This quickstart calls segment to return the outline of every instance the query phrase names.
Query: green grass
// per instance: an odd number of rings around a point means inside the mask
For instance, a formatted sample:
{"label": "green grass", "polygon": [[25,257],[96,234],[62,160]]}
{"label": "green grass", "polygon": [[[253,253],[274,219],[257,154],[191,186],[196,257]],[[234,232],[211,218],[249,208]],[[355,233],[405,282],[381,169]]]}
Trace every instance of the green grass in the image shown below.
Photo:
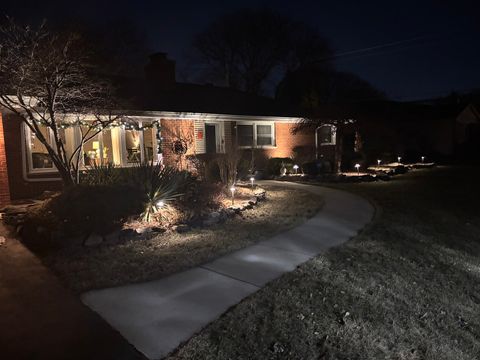
{"label": "green grass", "polygon": [[254,209],[243,212],[242,217],[238,216],[214,227],[198,229],[185,233],[168,232],[149,239],[140,240],[136,239],[123,243],[90,248],[72,245],[55,252],[41,254],[43,261],[62,279],[65,284],[78,293],[88,290],[116,286],[156,279],[202,264],[225,254],[270,237],[302,223],[319,211],[322,205],[322,198],[300,190],[295,191],[267,187],[267,200],[259,203]]}
{"label": "green grass", "polygon": [[185,344],[170,359],[436,359],[480,359],[480,171],[471,169],[438,168],[431,170],[418,170],[386,182],[347,184],[337,187],[363,195],[373,200],[379,208],[377,219],[358,236],[342,246],[317,257],[290,273],[276,280],[238,305]]}

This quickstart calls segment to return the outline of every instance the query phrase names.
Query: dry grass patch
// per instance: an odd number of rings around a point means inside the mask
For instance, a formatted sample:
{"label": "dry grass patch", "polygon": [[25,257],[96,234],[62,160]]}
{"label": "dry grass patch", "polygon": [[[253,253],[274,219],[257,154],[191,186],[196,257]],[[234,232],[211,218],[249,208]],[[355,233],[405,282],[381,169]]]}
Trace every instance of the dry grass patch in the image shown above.
{"label": "dry grass patch", "polygon": [[173,232],[164,233],[148,240],[132,240],[122,244],[105,245],[95,248],[89,248],[74,246],[44,256],[43,261],[56,272],[58,276],[76,292],[81,292],[92,289],[109,287],[155,279],[204,263],[225,254],[270,237],[300,224],[320,210],[322,203],[322,198],[300,190],[282,189],[267,186],[267,200],[259,203],[254,209],[243,212],[242,217],[238,216],[219,225],[209,228],[197,229],[181,234]]}

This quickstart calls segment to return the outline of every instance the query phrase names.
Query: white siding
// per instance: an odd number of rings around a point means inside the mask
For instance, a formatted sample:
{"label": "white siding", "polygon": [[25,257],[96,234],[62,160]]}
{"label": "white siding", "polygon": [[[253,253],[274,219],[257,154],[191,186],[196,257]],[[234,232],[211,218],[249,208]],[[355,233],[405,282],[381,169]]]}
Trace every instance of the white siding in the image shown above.
{"label": "white siding", "polygon": [[[198,154],[202,154],[206,152],[205,137],[205,121],[203,120],[196,120],[198,119],[194,120],[194,125],[195,147],[195,152]],[[199,133],[201,133],[202,134],[201,139],[199,137]]]}

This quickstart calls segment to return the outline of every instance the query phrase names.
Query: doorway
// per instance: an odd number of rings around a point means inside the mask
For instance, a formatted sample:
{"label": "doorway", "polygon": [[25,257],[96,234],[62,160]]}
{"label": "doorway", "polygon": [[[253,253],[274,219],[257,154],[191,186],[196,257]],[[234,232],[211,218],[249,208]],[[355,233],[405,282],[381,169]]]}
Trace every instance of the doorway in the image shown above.
{"label": "doorway", "polygon": [[211,154],[213,153],[217,153],[216,126],[215,124],[205,124],[205,134],[206,152]]}

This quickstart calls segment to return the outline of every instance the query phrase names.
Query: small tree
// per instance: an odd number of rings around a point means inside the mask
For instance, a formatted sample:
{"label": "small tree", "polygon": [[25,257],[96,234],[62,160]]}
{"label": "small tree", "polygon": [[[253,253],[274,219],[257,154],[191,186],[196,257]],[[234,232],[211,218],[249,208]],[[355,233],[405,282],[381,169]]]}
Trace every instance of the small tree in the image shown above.
{"label": "small tree", "polygon": [[[329,125],[335,127],[335,135],[336,139],[335,143],[334,160],[334,167],[333,171],[337,173],[341,171],[342,164],[343,150],[343,136],[344,136],[346,127],[350,126],[355,123],[355,120],[347,117],[335,117],[329,118],[317,117],[314,116],[310,117],[305,117],[294,127],[292,131],[294,134],[303,131],[315,131],[315,137],[318,136],[317,132],[320,127],[324,125]],[[318,149],[314,150],[318,152]]]}
{"label": "small tree", "polygon": [[[8,17],[0,29],[0,105],[17,115],[17,119],[27,126],[40,142],[44,145],[64,184],[68,186],[78,182],[80,159],[84,143],[94,137],[106,127],[119,120],[121,116],[113,114],[112,88],[109,82],[96,74],[91,53],[79,34],[70,32],[62,33],[51,32],[44,22],[36,29],[18,24]],[[80,143],[71,155],[67,153],[62,136],[62,129],[69,126],[82,127]],[[52,142],[41,131],[42,126],[48,127]]]}

